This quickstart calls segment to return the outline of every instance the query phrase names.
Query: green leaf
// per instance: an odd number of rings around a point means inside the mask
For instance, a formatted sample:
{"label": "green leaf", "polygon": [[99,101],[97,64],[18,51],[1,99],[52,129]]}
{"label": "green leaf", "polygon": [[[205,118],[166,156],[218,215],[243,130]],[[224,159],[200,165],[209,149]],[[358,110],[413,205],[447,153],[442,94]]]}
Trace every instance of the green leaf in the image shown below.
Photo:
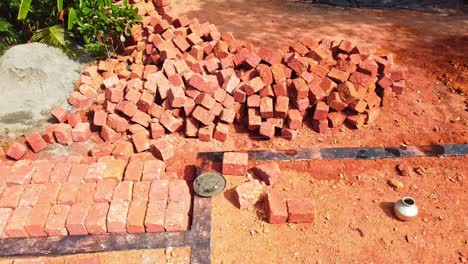
{"label": "green leaf", "polygon": [[68,24],[67,26],[68,30],[72,30],[76,20],[77,20],[77,18],[76,13],[74,8],[70,8],[69,10],[68,19]]}
{"label": "green leaf", "polygon": [[22,0],[21,3],[20,8],[18,14],[18,20],[24,20],[27,16],[28,13],[30,9],[32,0]]}
{"label": "green leaf", "polygon": [[61,12],[63,8],[63,0],[57,0],[57,6],[58,12]]}
{"label": "green leaf", "polygon": [[70,47],[71,39],[71,33],[65,31],[63,25],[55,25],[50,27],[49,27],[38,30],[34,32],[32,37],[32,41],[41,43],[49,45],[55,47],[59,48],[64,51],[68,55],[74,57],[75,55]]}

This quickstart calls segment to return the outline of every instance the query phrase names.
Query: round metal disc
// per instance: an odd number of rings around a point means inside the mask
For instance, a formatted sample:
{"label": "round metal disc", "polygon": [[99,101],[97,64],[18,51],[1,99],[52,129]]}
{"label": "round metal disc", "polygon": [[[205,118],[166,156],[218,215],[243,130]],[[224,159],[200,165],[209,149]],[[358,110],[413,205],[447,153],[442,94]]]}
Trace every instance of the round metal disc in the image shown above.
{"label": "round metal disc", "polygon": [[208,172],[210,173],[204,173],[198,176],[194,181],[194,191],[199,195],[205,197],[211,197],[220,193],[225,189],[226,185],[226,181],[224,177],[220,174],[218,173]]}

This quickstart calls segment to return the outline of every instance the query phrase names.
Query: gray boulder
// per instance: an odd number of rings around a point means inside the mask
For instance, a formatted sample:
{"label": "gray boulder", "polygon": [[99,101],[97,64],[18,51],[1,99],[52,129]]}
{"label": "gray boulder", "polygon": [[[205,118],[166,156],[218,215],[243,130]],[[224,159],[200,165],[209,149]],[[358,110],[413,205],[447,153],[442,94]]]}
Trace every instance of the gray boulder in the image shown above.
{"label": "gray boulder", "polygon": [[61,50],[39,43],[30,43],[15,46],[8,50],[0,59],[0,135],[9,130],[13,136],[41,125],[42,122],[50,118],[49,111],[54,107],[59,105],[68,109],[68,104],[67,100],[70,93],[74,88],[74,82],[80,77],[80,65],[67,57]]}

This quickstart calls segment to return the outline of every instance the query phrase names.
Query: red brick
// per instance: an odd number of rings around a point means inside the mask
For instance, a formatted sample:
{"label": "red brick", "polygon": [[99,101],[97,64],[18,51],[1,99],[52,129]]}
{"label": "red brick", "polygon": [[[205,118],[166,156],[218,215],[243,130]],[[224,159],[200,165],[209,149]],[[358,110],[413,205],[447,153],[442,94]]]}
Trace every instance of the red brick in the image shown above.
{"label": "red brick", "polygon": [[43,139],[49,144],[53,144],[56,143],[55,136],[54,138],[53,132],[58,124],[50,124],[52,125],[48,126],[42,134]]}
{"label": "red brick", "polygon": [[14,142],[6,149],[5,154],[9,157],[13,159],[18,160],[22,158],[26,152],[27,150],[26,146],[22,144],[17,142]]}
{"label": "red brick", "polygon": [[107,216],[109,209],[109,204],[107,203],[97,203],[93,204],[88,213],[85,224],[86,230],[91,234],[105,234],[107,231],[107,227],[106,222]]}
{"label": "red brick", "polygon": [[[112,156],[113,156],[118,159],[126,159],[130,157],[134,154],[134,148],[132,143],[128,141],[121,141],[117,143],[113,151],[112,152]],[[141,133],[145,134],[148,132],[143,128],[141,127],[144,131],[135,132],[137,133]],[[135,134],[134,132],[133,136]]]}
{"label": "red brick", "polygon": [[71,168],[71,164],[65,163],[56,163],[54,167],[54,169],[51,173],[50,178],[50,182],[53,183],[62,183],[67,182],[68,178],[70,174]]}
{"label": "red brick", "polygon": [[292,109],[288,111],[288,114],[287,119],[289,128],[293,130],[297,130],[301,128],[302,128],[302,120],[303,118],[299,110],[295,109]]}
{"label": "red brick", "polygon": [[215,125],[211,124],[207,126],[202,126],[198,131],[198,137],[200,141],[208,142],[212,140],[214,131],[214,126]]}
{"label": "red brick", "polygon": [[49,178],[51,173],[53,169],[54,164],[48,161],[44,160],[36,160],[38,161],[33,161],[34,173],[32,176],[32,178],[31,182],[36,184],[45,183],[49,182]]}
{"label": "red brick", "polygon": [[247,95],[245,91],[242,90],[242,85],[235,89],[234,94],[233,96],[235,101],[239,103],[244,103],[246,100]]}
{"label": "red brick", "polygon": [[354,115],[348,116],[345,122],[351,127],[354,128],[358,129],[363,127],[364,123],[365,125],[366,116],[362,114],[357,114],[359,115]]}
{"label": "red brick", "polygon": [[149,160],[144,162],[143,174],[142,181],[151,181],[159,179],[161,179],[164,174],[165,170],[165,164],[163,161],[157,160]]}
{"label": "red brick", "polygon": [[224,100],[226,96],[227,92],[225,90],[217,88],[213,96],[214,98],[217,102],[222,103]]}
{"label": "red brick", "polygon": [[122,181],[127,162],[126,160],[114,159],[116,160],[111,160],[107,161],[107,165],[102,178],[105,179],[111,179],[117,182],[118,182]]}
{"label": "red brick", "polygon": [[36,205],[37,202],[41,193],[45,188],[45,186],[40,184],[32,184],[30,185],[26,185],[24,192],[21,197],[18,204],[20,206],[32,206]]}
{"label": "red brick", "polygon": [[262,118],[269,118],[273,117],[273,99],[269,97],[262,97],[260,103],[260,113]]}
{"label": "red brick", "polygon": [[170,111],[166,110],[164,112],[159,120],[161,125],[171,132],[175,132],[179,130],[183,124],[182,120],[178,118],[175,117]]}
{"label": "red brick", "polygon": [[152,148],[152,153],[157,157],[164,161],[166,161],[170,159],[174,156],[174,149],[172,145],[166,139],[162,138],[160,138],[153,143]]}
{"label": "red brick", "polygon": [[106,112],[102,110],[97,110],[99,111],[95,111],[93,117],[93,124],[97,126],[102,126],[106,124],[107,118],[107,114]]}
{"label": "red brick", "polygon": [[354,102],[349,105],[349,108],[354,110],[355,111],[359,113],[363,113],[366,109],[367,107],[367,103],[366,101],[361,99],[362,100],[356,101]]}
{"label": "red brick", "polygon": [[128,117],[133,117],[137,111],[138,109],[136,104],[132,102],[124,100],[118,103],[116,107],[116,110],[119,111]]}
{"label": "red brick", "polygon": [[123,89],[115,88],[107,88],[105,91],[105,99],[113,103],[117,103],[123,100],[124,95],[124,91]]}
{"label": "red brick", "polygon": [[185,203],[181,202],[177,202],[173,203],[169,203],[166,209],[165,214],[164,229],[169,232],[182,231],[188,230],[189,226],[189,218],[188,213],[189,209]]}
{"label": "red brick", "polygon": [[347,81],[349,77],[349,73],[340,70],[335,68],[333,68],[328,72],[327,76],[334,81],[339,83]]}
{"label": "red brick", "polygon": [[258,55],[254,53],[251,53],[246,57],[245,62],[246,65],[252,68],[256,68],[259,64],[261,60],[261,59]]}
{"label": "red brick", "polygon": [[312,123],[312,127],[316,132],[321,133],[325,133],[328,129],[328,120],[324,119],[325,120],[313,120]]}
{"label": "red brick", "polygon": [[152,202],[159,202],[164,203],[165,206],[168,201],[169,189],[169,181],[167,180],[155,180],[151,182],[151,187],[149,193],[149,200]]}
{"label": "red brick", "polygon": [[283,65],[279,64],[274,64],[270,67],[271,73],[272,71],[273,78],[276,84],[277,83],[281,83],[285,81],[286,81],[286,77],[284,71]]}
{"label": "red brick", "polygon": [[10,169],[10,173],[6,179],[6,184],[9,186],[20,184],[29,184],[31,180],[32,176],[34,172],[34,168],[29,160],[20,160],[15,163]]}
{"label": "red brick", "polygon": [[45,228],[50,210],[52,206],[49,204],[38,204],[33,207],[25,223],[25,229],[30,237],[42,237],[47,236],[47,234],[45,230]]}
{"label": "red brick", "polygon": [[47,143],[42,137],[39,133],[35,132],[32,133],[26,136],[26,140],[31,147],[34,152],[36,152],[36,153],[41,151],[47,147]]}
{"label": "red brick", "polygon": [[248,154],[246,153],[231,152],[227,152],[225,153],[224,153],[222,170],[223,174],[234,175],[243,176],[247,174],[248,164]]}
{"label": "red brick", "polygon": [[328,114],[329,110],[329,106],[323,102],[318,102],[316,106],[316,109],[314,113],[313,119],[318,120],[323,120],[327,119]]}
{"label": "red brick", "polygon": [[179,87],[172,87],[170,91],[168,99],[169,99],[172,107],[179,108],[183,106],[184,106],[186,99],[185,93],[183,88]]}
{"label": "red brick", "polygon": [[201,105],[208,109],[212,108],[215,105],[216,101],[214,98],[209,95],[205,93],[201,93],[196,99],[195,102],[196,104]]}
{"label": "red brick", "polygon": [[151,116],[141,111],[136,111],[136,112],[132,118],[131,121],[132,121],[141,125],[147,128],[149,125],[150,119],[151,121]]}
{"label": "red brick", "polygon": [[345,109],[348,105],[349,104],[344,103],[341,99],[338,92],[332,92],[327,98],[327,103],[330,107],[331,108],[337,111],[341,111]]}
{"label": "red brick", "polygon": [[225,108],[221,111],[220,120],[225,122],[228,123],[233,123],[236,115],[235,111],[231,109]]}
{"label": "red brick", "polygon": [[79,189],[79,185],[75,183],[63,183],[61,187],[60,192],[57,199],[57,204],[62,205],[72,205],[75,203],[77,194]]}
{"label": "red brick", "polygon": [[251,130],[255,130],[259,128],[262,122],[262,118],[261,118],[259,109],[251,108],[249,108],[248,111],[248,129]]}
{"label": "red brick", "polygon": [[331,125],[331,127],[337,127],[341,126],[344,122],[346,118],[346,117],[343,113],[339,112],[332,112],[328,114],[328,118],[329,122]]}
{"label": "red brick", "polygon": [[236,187],[235,190],[236,197],[239,208],[242,209],[250,207],[257,203],[264,195],[264,188],[261,183],[257,180],[251,180],[249,181],[244,183]]}
{"label": "red brick", "polygon": [[120,182],[115,188],[112,200],[115,201],[119,201],[130,202],[132,197],[133,182],[131,181],[122,181],[124,182]]}
{"label": "red brick", "polygon": [[120,81],[117,75],[114,74],[107,78],[103,80],[103,83],[106,88],[109,88],[114,87],[118,85]]}
{"label": "red brick", "polygon": [[67,121],[67,111],[61,107],[60,106],[56,106],[58,107],[53,108],[50,112],[51,115],[56,118],[56,119],[59,123],[63,123]]}
{"label": "red brick", "polygon": [[297,136],[299,132],[297,130],[293,130],[288,128],[282,128],[281,133],[281,137],[288,140],[294,140]]}
{"label": "red brick", "polygon": [[82,122],[81,114],[79,113],[67,113],[67,120],[68,124],[69,124],[73,127],[75,127],[78,123]]}
{"label": "red brick", "polygon": [[191,197],[189,188],[187,182],[184,180],[174,180],[169,182],[168,189],[168,202],[171,203],[178,202],[182,202],[186,204],[188,208],[189,207],[191,202]]}
{"label": "red brick", "polygon": [[198,121],[194,118],[187,118],[185,124],[185,136],[188,137],[196,137],[198,132],[199,126],[200,126]]}
{"label": "red brick", "polygon": [[66,220],[65,226],[68,231],[70,235],[87,235],[88,233],[86,226],[86,219],[88,215],[91,205],[85,204],[74,204],[70,209],[68,216]]}
{"label": "red brick", "polygon": [[69,145],[73,142],[72,133],[72,127],[68,124],[61,123],[56,126],[53,133],[57,142],[64,145]]}
{"label": "red brick", "polygon": [[281,177],[281,172],[279,167],[277,163],[273,162],[269,162],[264,164],[258,165],[254,168],[254,172],[257,177],[258,177],[268,185],[273,185],[277,182],[278,182],[280,175]]}
{"label": "red brick", "polygon": [[235,89],[240,83],[240,79],[238,78],[234,75],[231,75],[225,79],[222,86],[222,90],[223,88],[227,93],[232,94]]}
{"label": "red brick", "polygon": [[[135,104],[139,101],[142,94],[138,91],[134,89],[129,89],[127,88],[126,93],[124,98],[128,101],[129,101]],[[128,87],[129,84],[127,82],[127,87]]]}
{"label": "red brick", "polygon": [[245,84],[244,89],[248,96],[258,92],[264,88],[266,86],[261,77],[255,77],[248,82],[248,85],[246,85]]}
{"label": "red brick", "polygon": [[269,66],[264,64],[259,64],[256,69],[257,69],[259,75],[265,85],[271,85],[273,82],[273,76]]}
{"label": "red brick", "polygon": [[118,132],[124,132],[127,130],[128,126],[128,120],[116,114],[110,114],[108,115],[107,124],[108,126]]}
{"label": "red brick", "polygon": [[0,208],[0,238],[8,238],[8,236],[5,232],[5,227],[6,229],[8,219],[9,219],[13,212],[13,210],[9,208]]}
{"label": "red brick", "polygon": [[126,222],[129,206],[129,202],[125,201],[115,200],[113,201],[112,201],[110,205],[109,210],[107,217],[107,231],[111,233],[125,233],[126,231]]}
{"label": "red brick", "polygon": [[133,200],[130,204],[128,212],[128,214],[126,226],[128,234],[129,233],[140,233],[145,232],[145,228],[144,223],[147,207],[147,201],[143,200]]}
{"label": "red brick", "polygon": [[247,107],[252,108],[259,108],[260,106],[260,96],[258,94],[254,94],[247,97]]}
{"label": "red brick", "polygon": [[113,193],[117,184],[115,181],[111,180],[102,180],[97,182],[96,186],[96,190],[94,194],[94,202],[99,203],[110,202],[112,199]]}
{"label": "red brick", "polygon": [[133,186],[133,192],[132,201],[138,200],[139,201],[148,201],[149,199],[149,191],[151,186],[151,182],[147,181],[142,181],[140,182],[135,182]]}
{"label": "red brick", "polygon": [[150,144],[145,132],[139,132],[132,135],[132,141],[134,145],[137,152],[141,152],[149,149],[150,148]]}
{"label": "red brick", "polygon": [[45,226],[45,231],[47,232],[48,236],[63,236],[68,235],[68,231],[65,227],[66,220],[69,212],[70,210],[70,206],[66,205],[54,205],[50,210],[46,225]]}
{"label": "red brick", "polygon": [[30,206],[19,206],[19,207],[15,209],[8,220],[4,230],[5,232],[8,236],[10,238],[29,237],[29,236],[25,228],[29,214],[31,213],[32,209]]}
{"label": "red brick", "polygon": [[94,196],[96,188],[96,183],[94,182],[87,182],[80,184],[79,190],[76,199],[76,203],[83,204],[90,204],[94,203]]}
{"label": "red brick", "polygon": [[146,232],[163,232],[164,230],[164,222],[165,218],[166,204],[165,202],[157,201],[149,201],[148,206],[146,214],[144,223],[146,230]]}
{"label": "red brick", "polygon": [[314,205],[312,200],[308,199],[290,199],[292,200],[287,200],[288,216],[287,222],[292,223],[312,223],[314,220]]}
{"label": "red brick", "polygon": [[69,97],[69,98],[68,102],[73,106],[77,108],[81,108],[86,107],[90,104],[90,98],[84,95],[79,92],[72,92]]}
{"label": "red brick", "polygon": [[201,106],[197,106],[194,111],[193,110],[192,116],[203,124],[205,125],[209,125],[210,124],[214,121],[215,117],[213,114]]}
{"label": "red brick", "polygon": [[353,72],[349,78],[349,81],[353,83],[355,85],[360,85],[368,89],[374,82],[373,78],[371,76],[358,72]]}
{"label": "red brick", "polygon": [[17,207],[20,200],[23,194],[24,189],[24,185],[13,185],[15,186],[7,187],[5,190],[0,200],[0,208],[9,208],[14,209]]}
{"label": "red brick", "polygon": [[281,224],[286,223],[288,216],[288,214],[286,202],[278,193],[274,191],[271,191],[267,193],[265,201],[265,212],[269,223],[272,224]]}
{"label": "red brick", "polygon": [[213,137],[217,140],[224,142],[226,140],[229,129],[229,126],[226,124],[219,122],[216,126]]}
{"label": "red brick", "polygon": [[143,161],[136,160],[134,161],[130,161],[127,166],[125,173],[125,180],[133,181],[137,182],[141,180],[143,169]]}
{"label": "red brick", "polygon": [[83,180],[86,182],[97,182],[97,181],[102,179],[104,172],[107,166],[107,163],[103,161],[101,161],[89,165],[87,174],[84,176]]}
{"label": "red brick", "polygon": [[233,108],[235,104],[235,100],[234,99],[231,95],[227,94],[225,98],[222,103],[222,105],[226,108]]}
{"label": "red brick", "polygon": [[75,128],[73,128],[71,132],[72,134],[73,141],[78,142],[84,142],[88,140],[91,136],[90,124],[88,123],[78,123]]}
{"label": "red brick", "polygon": [[260,126],[259,132],[260,134],[261,135],[271,139],[272,138],[274,137],[275,133],[275,126],[272,124],[267,122],[263,122]]}
{"label": "red brick", "polygon": [[41,192],[37,201],[37,204],[48,204],[53,205],[57,203],[57,200],[61,186],[61,184],[59,183],[47,183],[49,184],[45,184],[45,189]]}

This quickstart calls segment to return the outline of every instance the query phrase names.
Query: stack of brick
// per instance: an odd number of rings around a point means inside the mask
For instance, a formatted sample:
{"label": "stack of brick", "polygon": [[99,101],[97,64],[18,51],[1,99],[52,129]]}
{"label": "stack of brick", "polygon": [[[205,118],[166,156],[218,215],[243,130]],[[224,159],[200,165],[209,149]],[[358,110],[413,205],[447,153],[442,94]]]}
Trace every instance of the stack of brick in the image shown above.
{"label": "stack of brick", "polygon": [[[51,112],[59,122],[48,128],[42,136],[47,143],[56,142],[65,144],[89,139],[89,122],[93,131],[97,131],[104,140],[111,143],[131,137],[137,152],[148,150],[148,140],[157,140],[167,133],[183,132],[186,137],[198,137],[201,141],[226,140],[230,124],[243,125],[269,139],[279,135],[292,141],[305,122],[310,122],[317,132],[324,132],[330,127],[338,127],[345,124],[353,128],[359,128],[374,121],[380,112],[380,107],[396,94],[401,94],[405,87],[405,70],[395,64],[392,55],[379,56],[346,40],[334,41],[326,39],[318,41],[308,37],[278,50],[256,47],[250,43],[238,40],[230,33],[220,33],[213,24],[174,15],[169,0],[141,1],[134,1],[143,21],[131,29],[130,45],[125,47],[125,55],[118,55],[108,60],[99,61],[97,65],[86,68],[69,99],[70,104],[84,113],[89,112],[90,121],[81,120],[80,115],[67,113],[58,107]],[[6,155],[18,160],[25,152],[25,147],[16,145]],[[44,142],[34,134],[29,142],[34,151],[40,151],[44,146]]]}
{"label": "stack of brick", "polygon": [[[113,233],[129,233],[179,231],[186,231],[189,227],[189,218],[191,203],[191,195],[187,181],[172,178],[165,174],[159,160],[148,160],[130,159],[130,162],[106,157],[95,163],[54,163],[42,160],[32,161],[23,160],[15,163],[0,163],[0,238],[8,238],[77,235]],[[135,165],[136,161],[141,161],[141,166]]]}
{"label": "stack of brick", "polygon": [[125,56],[118,56],[114,59],[99,62],[98,66],[87,68],[78,85],[80,91],[94,90],[91,94],[97,103],[91,107],[94,114],[94,125],[102,127],[101,134],[106,141],[118,140],[120,133],[146,130],[151,136],[158,137],[163,134],[184,130],[185,135],[207,141],[213,138],[225,141],[229,125],[236,120],[242,124],[246,115],[248,129],[257,131],[262,135],[272,139],[279,131],[284,137],[293,138],[304,121],[311,121],[318,132],[324,132],[329,126],[336,127],[346,123],[351,127],[358,128],[373,121],[379,112],[383,97],[401,93],[405,83],[405,71],[394,64],[392,56],[374,56],[366,49],[355,45],[348,41],[323,40],[318,42],[309,37],[278,51],[262,48],[256,48],[252,44],[235,39],[231,33],[219,33],[214,25],[185,17],[176,17],[172,15],[167,1],[156,1],[156,9],[161,12],[156,14],[150,3],[140,2],[137,7],[144,6],[146,11],[141,11],[143,22],[132,29],[134,45],[127,46]]}

